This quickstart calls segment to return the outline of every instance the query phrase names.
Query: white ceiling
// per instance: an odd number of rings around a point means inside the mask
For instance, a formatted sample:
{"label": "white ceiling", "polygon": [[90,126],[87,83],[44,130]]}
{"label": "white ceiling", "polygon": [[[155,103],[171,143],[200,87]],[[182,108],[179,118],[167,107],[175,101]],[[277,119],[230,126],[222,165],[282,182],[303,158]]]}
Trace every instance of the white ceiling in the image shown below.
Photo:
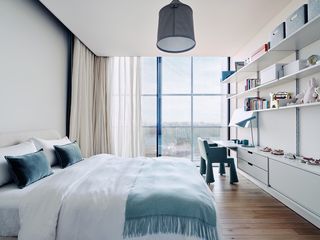
{"label": "white ceiling", "polygon": [[[102,56],[154,56],[165,55],[156,48],[158,13],[161,8],[170,2],[170,0],[39,0],[67,26],[79,39],[97,55]],[[196,40],[197,44],[195,48],[186,54],[197,56],[233,56],[242,47],[274,16],[282,10],[291,0],[181,0],[193,8]]]}

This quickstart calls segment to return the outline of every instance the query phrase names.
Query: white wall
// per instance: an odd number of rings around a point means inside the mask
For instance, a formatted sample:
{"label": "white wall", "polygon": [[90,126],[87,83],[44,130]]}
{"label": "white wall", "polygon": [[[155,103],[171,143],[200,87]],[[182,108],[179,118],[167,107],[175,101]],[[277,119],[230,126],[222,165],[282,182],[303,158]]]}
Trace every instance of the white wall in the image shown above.
{"label": "white wall", "polygon": [[63,136],[65,132],[67,77],[67,60],[68,56],[67,33],[65,29],[39,4],[37,0],[0,0],[0,59],[0,132],[43,129],[57,129]]}
{"label": "white wall", "polygon": [[[296,109],[286,109],[288,110],[264,112],[259,113],[260,146],[268,146],[272,148],[278,148],[295,154],[297,141],[296,136]],[[314,107],[304,108],[300,108],[300,130],[300,151],[301,155],[316,158],[320,158],[320,152],[318,136],[320,132],[320,126],[319,122],[320,116],[320,108],[317,106]],[[242,60],[248,57],[256,49],[264,43],[269,42],[270,33],[294,11],[308,0],[294,0],[268,23],[257,35],[253,37],[251,41],[242,48],[234,58],[234,60]],[[270,92],[287,91],[296,94],[296,89],[295,82],[293,81],[288,83],[262,90],[259,95],[265,98],[269,97]],[[316,54],[320,55],[320,40],[300,50],[300,59],[305,59],[311,55]],[[245,139],[244,138],[250,139],[250,129],[233,129],[231,138]],[[320,86],[320,73],[299,80],[300,86],[300,92],[304,91],[310,79],[315,76]],[[243,107],[243,97],[232,101],[232,111],[237,107]],[[294,54],[278,62],[287,63],[295,60],[295,54]],[[237,87],[241,93],[244,89],[243,83],[239,83]],[[232,92],[236,91],[236,86],[232,86]]]}

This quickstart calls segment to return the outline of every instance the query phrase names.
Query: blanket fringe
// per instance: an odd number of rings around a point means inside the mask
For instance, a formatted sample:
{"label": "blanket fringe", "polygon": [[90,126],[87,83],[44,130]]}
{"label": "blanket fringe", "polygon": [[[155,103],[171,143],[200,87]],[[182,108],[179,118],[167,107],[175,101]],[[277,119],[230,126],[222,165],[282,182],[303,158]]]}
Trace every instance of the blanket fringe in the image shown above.
{"label": "blanket fringe", "polygon": [[217,234],[215,226],[210,225],[200,221],[201,220],[191,218],[187,218],[168,216],[150,216],[141,218],[133,219],[126,219],[124,227],[123,236],[125,238],[139,237],[147,235],[158,234],[176,234],[196,237],[207,240],[217,240]]}

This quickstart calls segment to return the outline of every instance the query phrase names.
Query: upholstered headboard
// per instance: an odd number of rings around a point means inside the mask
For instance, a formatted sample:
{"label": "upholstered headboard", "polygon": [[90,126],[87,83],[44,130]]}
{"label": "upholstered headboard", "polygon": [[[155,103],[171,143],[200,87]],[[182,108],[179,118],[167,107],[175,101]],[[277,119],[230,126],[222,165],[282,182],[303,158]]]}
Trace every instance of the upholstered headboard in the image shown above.
{"label": "upholstered headboard", "polygon": [[0,147],[2,147],[17,144],[27,140],[33,137],[36,137],[46,139],[58,139],[61,137],[59,133],[55,130],[38,130],[34,131],[18,132],[0,133]]}

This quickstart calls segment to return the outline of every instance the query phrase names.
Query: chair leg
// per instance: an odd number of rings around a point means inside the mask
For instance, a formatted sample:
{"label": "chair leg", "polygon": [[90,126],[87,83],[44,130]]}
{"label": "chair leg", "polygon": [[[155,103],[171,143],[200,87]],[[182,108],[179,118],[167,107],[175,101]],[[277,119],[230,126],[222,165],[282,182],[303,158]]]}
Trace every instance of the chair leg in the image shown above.
{"label": "chair leg", "polygon": [[219,166],[219,171],[220,175],[226,174],[225,173],[225,164],[224,163],[220,163]]}
{"label": "chair leg", "polygon": [[200,169],[200,174],[203,175],[206,173],[206,163],[205,159],[201,158]]}
{"label": "chair leg", "polygon": [[238,179],[237,173],[234,161],[233,159],[230,163],[230,184],[232,184],[236,182],[239,182]]}
{"label": "chair leg", "polygon": [[208,162],[206,172],[206,182],[209,184],[213,182],[215,182],[213,173],[212,164],[211,162]]}

